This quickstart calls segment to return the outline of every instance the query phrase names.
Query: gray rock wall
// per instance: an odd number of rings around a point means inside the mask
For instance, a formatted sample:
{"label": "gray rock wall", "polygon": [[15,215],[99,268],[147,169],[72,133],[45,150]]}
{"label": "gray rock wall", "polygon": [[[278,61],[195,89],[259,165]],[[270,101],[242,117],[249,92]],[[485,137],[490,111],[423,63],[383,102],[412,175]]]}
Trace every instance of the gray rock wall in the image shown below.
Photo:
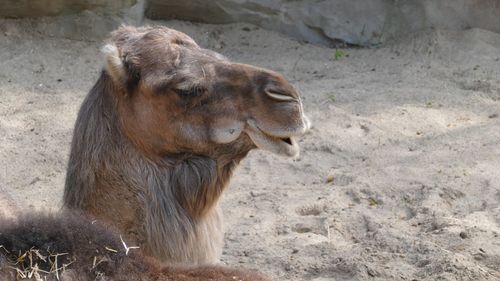
{"label": "gray rock wall", "polygon": [[[248,22],[264,28],[277,31],[307,42],[331,46],[344,42],[351,44],[366,46],[377,45],[406,34],[423,29],[432,28],[462,29],[476,27],[500,33],[500,0],[0,0],[0,17],[32,17],[73,14],[85,10],[95,13],[113,16],[130,16],[130,9],[136,9],[132,14],[135,19],[142,19],[143,14],[152,19],[177,19],[213,23]],[[143,4],[145,2],[145,11],[142,10]]]}
{"label": "gray rock wall", "polygon": [[376,45],[395,37],[426,28],[437,28],[460,29],[471,27],[477,27],[493,31],[500,32],[500,0],[215,0],[211,1],[195,0],[147,0],[146,16],[155,19],[182,19],[213,23],[248,22],[269,29],[278,31],[292,36],[301,40],[328,45],[333,45],[340,41],[358,45]]}
{"label": "gray rock wall", "polygon": [[130,7],[138,1],[136,0],[0,0],[0,17],[16,18],[31,17],[50,16],[76,13],[85,10],[89,10],[101,13],[110,14],[116,14],[124,8]]}

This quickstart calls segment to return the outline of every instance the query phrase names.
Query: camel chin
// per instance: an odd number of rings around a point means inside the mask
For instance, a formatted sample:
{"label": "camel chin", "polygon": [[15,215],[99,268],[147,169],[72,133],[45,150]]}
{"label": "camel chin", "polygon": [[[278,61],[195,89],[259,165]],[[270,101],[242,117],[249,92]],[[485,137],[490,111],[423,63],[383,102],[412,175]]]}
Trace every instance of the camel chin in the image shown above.
{"label": "camel chin", "polygon": [[288,157],[297,158],[300,153],[300,148],[297,142],[296,137],[292,135],[286,136],[282,136],[278,137],[268,133],[259,128],[254,122],[248,121],[248,126],[245,132],[247,133],[250,138],[258,148],[280,155]]}

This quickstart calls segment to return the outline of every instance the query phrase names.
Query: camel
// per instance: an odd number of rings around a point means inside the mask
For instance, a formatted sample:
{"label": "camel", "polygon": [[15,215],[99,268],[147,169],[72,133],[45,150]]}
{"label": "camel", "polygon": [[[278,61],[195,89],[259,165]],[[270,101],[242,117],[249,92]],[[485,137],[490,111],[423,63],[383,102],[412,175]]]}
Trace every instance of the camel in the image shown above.
{"label": "camel", "polygon": [[108,226],[96,221],[92,221],[83,215],[73,212],[66,211],[55,213],[32,213],[18,216],[14,219],[0,218],[0,281],[32,280],[90,281],[98,280],[115,281],[129,280],[144,281],[198,281],[207,280],[232,281],[236,280],[257,281],[270,281],[267,277],[253,271],[233,269],[222,266],[199,266],[195,267],[179,266],[162,266],[154,259],[142,256],[134,246],[129,245]]}
{"label": "camel", "polygon": [[144,253],[166,262],[176,262],[197,264],[216,263],[222,252],[224,234],[221,213],[218,202],[237,165],[251,150],[258,148],[289,157],[296,157],[299,152],[297,139],[307,131],[310,123],[304,114],[301,99],[293,86],[278,73],[246,64],[234,63],[217,53],[200,47],[186,34],[164,27],[136,27],[124,26],[113,32],[103,50],[105,66],[97,81],[83,102],[76,121],[67,171],[63,203],[65,208],[81,210],[97,219],[110,223],[124,234],[128,241],[140,246]]}

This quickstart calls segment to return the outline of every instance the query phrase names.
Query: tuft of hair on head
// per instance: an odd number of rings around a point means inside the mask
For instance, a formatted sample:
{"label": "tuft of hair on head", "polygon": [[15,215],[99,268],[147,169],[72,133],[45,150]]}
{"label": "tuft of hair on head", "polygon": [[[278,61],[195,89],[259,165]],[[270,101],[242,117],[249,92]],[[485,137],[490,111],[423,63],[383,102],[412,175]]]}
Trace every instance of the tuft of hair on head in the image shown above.
{"label": "tuft of hair on head", "polygon": [[120,55],[120,53],[116,45],[109,43],[111,44],[107,44],[100,49],[103,54],[105,59],[105,69],[107,73],[111,76],[116,85],[122,85],[126,82],[126,77],[125,66]]}

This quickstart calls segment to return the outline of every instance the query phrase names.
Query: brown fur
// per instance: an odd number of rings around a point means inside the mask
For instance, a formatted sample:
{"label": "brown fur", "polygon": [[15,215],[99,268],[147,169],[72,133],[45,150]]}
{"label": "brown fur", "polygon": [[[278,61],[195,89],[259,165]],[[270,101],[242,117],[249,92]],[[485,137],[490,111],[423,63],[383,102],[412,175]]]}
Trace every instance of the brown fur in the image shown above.
{"label": "brown fur", "polygon": [[[83,103],[76,121],[65,187],[64,207],[83,210],[94,217],[110,223],[126,234],[128,240],[140,245],[148,255],[152,255],[164,261],[202,263],[217,261],[222,251],[223,239],[222,219],[217,203],[235,168],[251,149],[258,147],[289,156],[296,155],[298,148],[293,138],[304,133],[308,126],[299,96],[292,86],[280,75],[271,71],[247,65],[232,63],[217,53],[201,48],[185,34],[163,27],[123,27],[112,34],[108,45],[102,50],[106,55],[106,67]],[[294,144],[286,146],[285,140]]]}
{"label": "brown fur", "polygon": [[[37,263],[39,277],[43,280],[58,280],[52,266],[56,254],[64,254],[57,257],[58,267],[68,264],[58,272],[61,281],[84,281],[105,280],[109,281],[128,280],[144,281],[148,280],[163,281],[185,281],[218,280],[222,281],[247,280],[270,280],[255,272],[233,269],[221,266],[209,266],[187,267],[174,266],[162,267],[153,259],[143,257],[138,250],[131,249],[127,255],[119,236],[106,226],[98,222],[93,222],[82,216],[68,212],[53,214],[42,214],[21,216],[16,220],[0,218],[0,281],[10,281],[19,280],[20,274],[15,268],[30,271]],[[35,273],[31,277],[23,280],[36,280]],[[48,274],[43,272],[52,272]]]}

